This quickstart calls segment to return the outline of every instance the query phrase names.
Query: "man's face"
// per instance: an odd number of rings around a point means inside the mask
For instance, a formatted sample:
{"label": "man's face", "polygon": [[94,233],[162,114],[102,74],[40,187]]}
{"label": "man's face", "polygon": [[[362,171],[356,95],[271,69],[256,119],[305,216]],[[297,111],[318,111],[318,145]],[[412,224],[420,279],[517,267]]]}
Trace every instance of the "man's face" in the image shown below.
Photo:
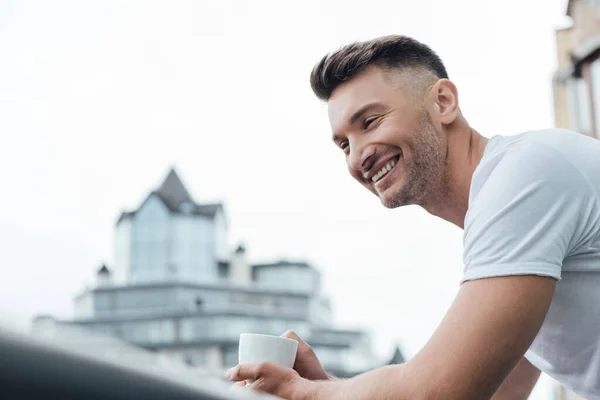
{"label": "man's face", "polygon": [[430,115],[422,103],[402,89],[397,80],[402,78],[393,76],[394,72],[387,72],[377,67],[371,67],[337,88],[328,101],[330,122],[332,127],[334,143],[344,151],[349,172],[354,178],[380,198],[385,207],[392,208],[410,204],[424,205],[433,199],[443,187],[446,167],[446,145],[432,124]]}

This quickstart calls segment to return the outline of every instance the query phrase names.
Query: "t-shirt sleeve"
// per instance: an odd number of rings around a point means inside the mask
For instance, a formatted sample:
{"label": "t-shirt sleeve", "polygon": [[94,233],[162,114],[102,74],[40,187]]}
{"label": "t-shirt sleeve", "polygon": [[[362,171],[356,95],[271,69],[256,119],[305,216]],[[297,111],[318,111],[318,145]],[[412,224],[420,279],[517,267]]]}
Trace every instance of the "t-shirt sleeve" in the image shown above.
{"label": "t-shirt sleeve", "polygon": [[518,275],[533,275],[548,276],[560,280],[563,259],[586,240],[586,223],[593,210],[596,199],[590,183],[572,163],[558,151],[542,144],[528,144],[492,156],[480,165],[473,177],[469,208],[465,220],[464,243],[464,273],[462,281],[499,276]]}

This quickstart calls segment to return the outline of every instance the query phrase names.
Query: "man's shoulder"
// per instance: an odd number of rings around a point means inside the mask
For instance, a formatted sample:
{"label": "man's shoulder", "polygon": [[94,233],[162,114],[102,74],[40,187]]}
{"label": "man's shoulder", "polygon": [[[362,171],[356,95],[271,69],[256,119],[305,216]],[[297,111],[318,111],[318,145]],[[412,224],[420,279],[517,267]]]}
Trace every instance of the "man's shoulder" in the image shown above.
{"label": "man's shoulder", "polygon": [[489,139],[488,145],[484,157],[484,161],[488,156],[509,153],[514,153],[522,155],[529,153],[543,153],[554,150],[564,149],[566,143],[577,143],[583,145],[587,144],[591,138],[585,136],[569,130],[554,128],[549,129],[532,130],[508,136],[497,135]]}
{"label": "man's shoulder", "polygon": [[490,138],[483,157],[475,172],[481,175],[488,175],[497,170],[508,170],[513,173],[521,167],[527,166],[527,170],[545,174],[557,168],[563,168],[567,165],[574,166],[578,164],[582,156],[595,151],[600,158],[600,141],[569,130],[554,128],[529,131],[510,136],[495,136]]}
{"label": "man's shoulder", "polygon": [[515,157],[531,155],[541,155],[549,153],[559,153],[563,157],[568,158],[572,157],[577,158],[578,154],[582,152],[600,152],[600,141],[585,135],[570,130],[557,128],[550,128],[548,129],[532,130],[508,136],[494,136],[490,138],[482,162],[488,161],[491,158],[501,156],[505,154],[515,154]]}
{"label": "man's shoulder", "polygon": [[471,187],[471,201],[484,186],[494,186],[489,190],[498,191],[511,191],[516,192],[531,188],[532,183],[540,183],[544,185],[544,189],[552,191],[552,186],[559,187],[566,191],[574,185],[580,185],[583,177],[582,171],[589,169],[581,161],[589,155],[590,147],[598,146],[596,159],[600,158],[600,142],[572,131],[560,129],[545,129],[526,132],[511,136],[495,136],[490,139],[486,148],[484,155],[473,176]]}

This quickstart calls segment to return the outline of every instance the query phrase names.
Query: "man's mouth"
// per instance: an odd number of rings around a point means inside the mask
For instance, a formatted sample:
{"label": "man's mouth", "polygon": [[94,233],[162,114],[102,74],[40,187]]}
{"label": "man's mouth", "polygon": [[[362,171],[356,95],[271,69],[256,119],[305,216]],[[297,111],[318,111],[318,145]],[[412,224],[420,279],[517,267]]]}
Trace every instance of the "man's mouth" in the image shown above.
{"label": "man's mouth", "polygon": [[373,183],[376,183],[385,177],[394,167],[398,161],[400,157],[399,155],[387,162],[387,164],[382,167],[371,179]]}

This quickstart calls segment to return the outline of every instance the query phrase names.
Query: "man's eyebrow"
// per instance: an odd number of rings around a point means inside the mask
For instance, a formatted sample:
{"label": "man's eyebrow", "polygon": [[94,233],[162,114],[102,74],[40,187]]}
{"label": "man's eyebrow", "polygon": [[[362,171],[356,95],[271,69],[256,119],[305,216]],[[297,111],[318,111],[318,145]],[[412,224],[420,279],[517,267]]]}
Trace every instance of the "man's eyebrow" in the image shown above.
{"label": "man's eyebrow", "polygon": [[[354,125],[358,119],[359,119],[367,112],[373,109],[383,107],[383,104],[377,101],[365,104],[361,107],[350,116],[349,120],[349,125]],[[333,134],[332,139],[335,143],[342,139],[340,136]]]}
{"label": "man's eyebrow", "polygon": [[369,111],[375,108],[379,108],[383,106],[383,104],[377,101],[369,103],[368,103],[364,105],[352,114],[350,118],[349,119],[349,124],[351,125],[355,124],[358,119],[364,114],[368,111]]}

